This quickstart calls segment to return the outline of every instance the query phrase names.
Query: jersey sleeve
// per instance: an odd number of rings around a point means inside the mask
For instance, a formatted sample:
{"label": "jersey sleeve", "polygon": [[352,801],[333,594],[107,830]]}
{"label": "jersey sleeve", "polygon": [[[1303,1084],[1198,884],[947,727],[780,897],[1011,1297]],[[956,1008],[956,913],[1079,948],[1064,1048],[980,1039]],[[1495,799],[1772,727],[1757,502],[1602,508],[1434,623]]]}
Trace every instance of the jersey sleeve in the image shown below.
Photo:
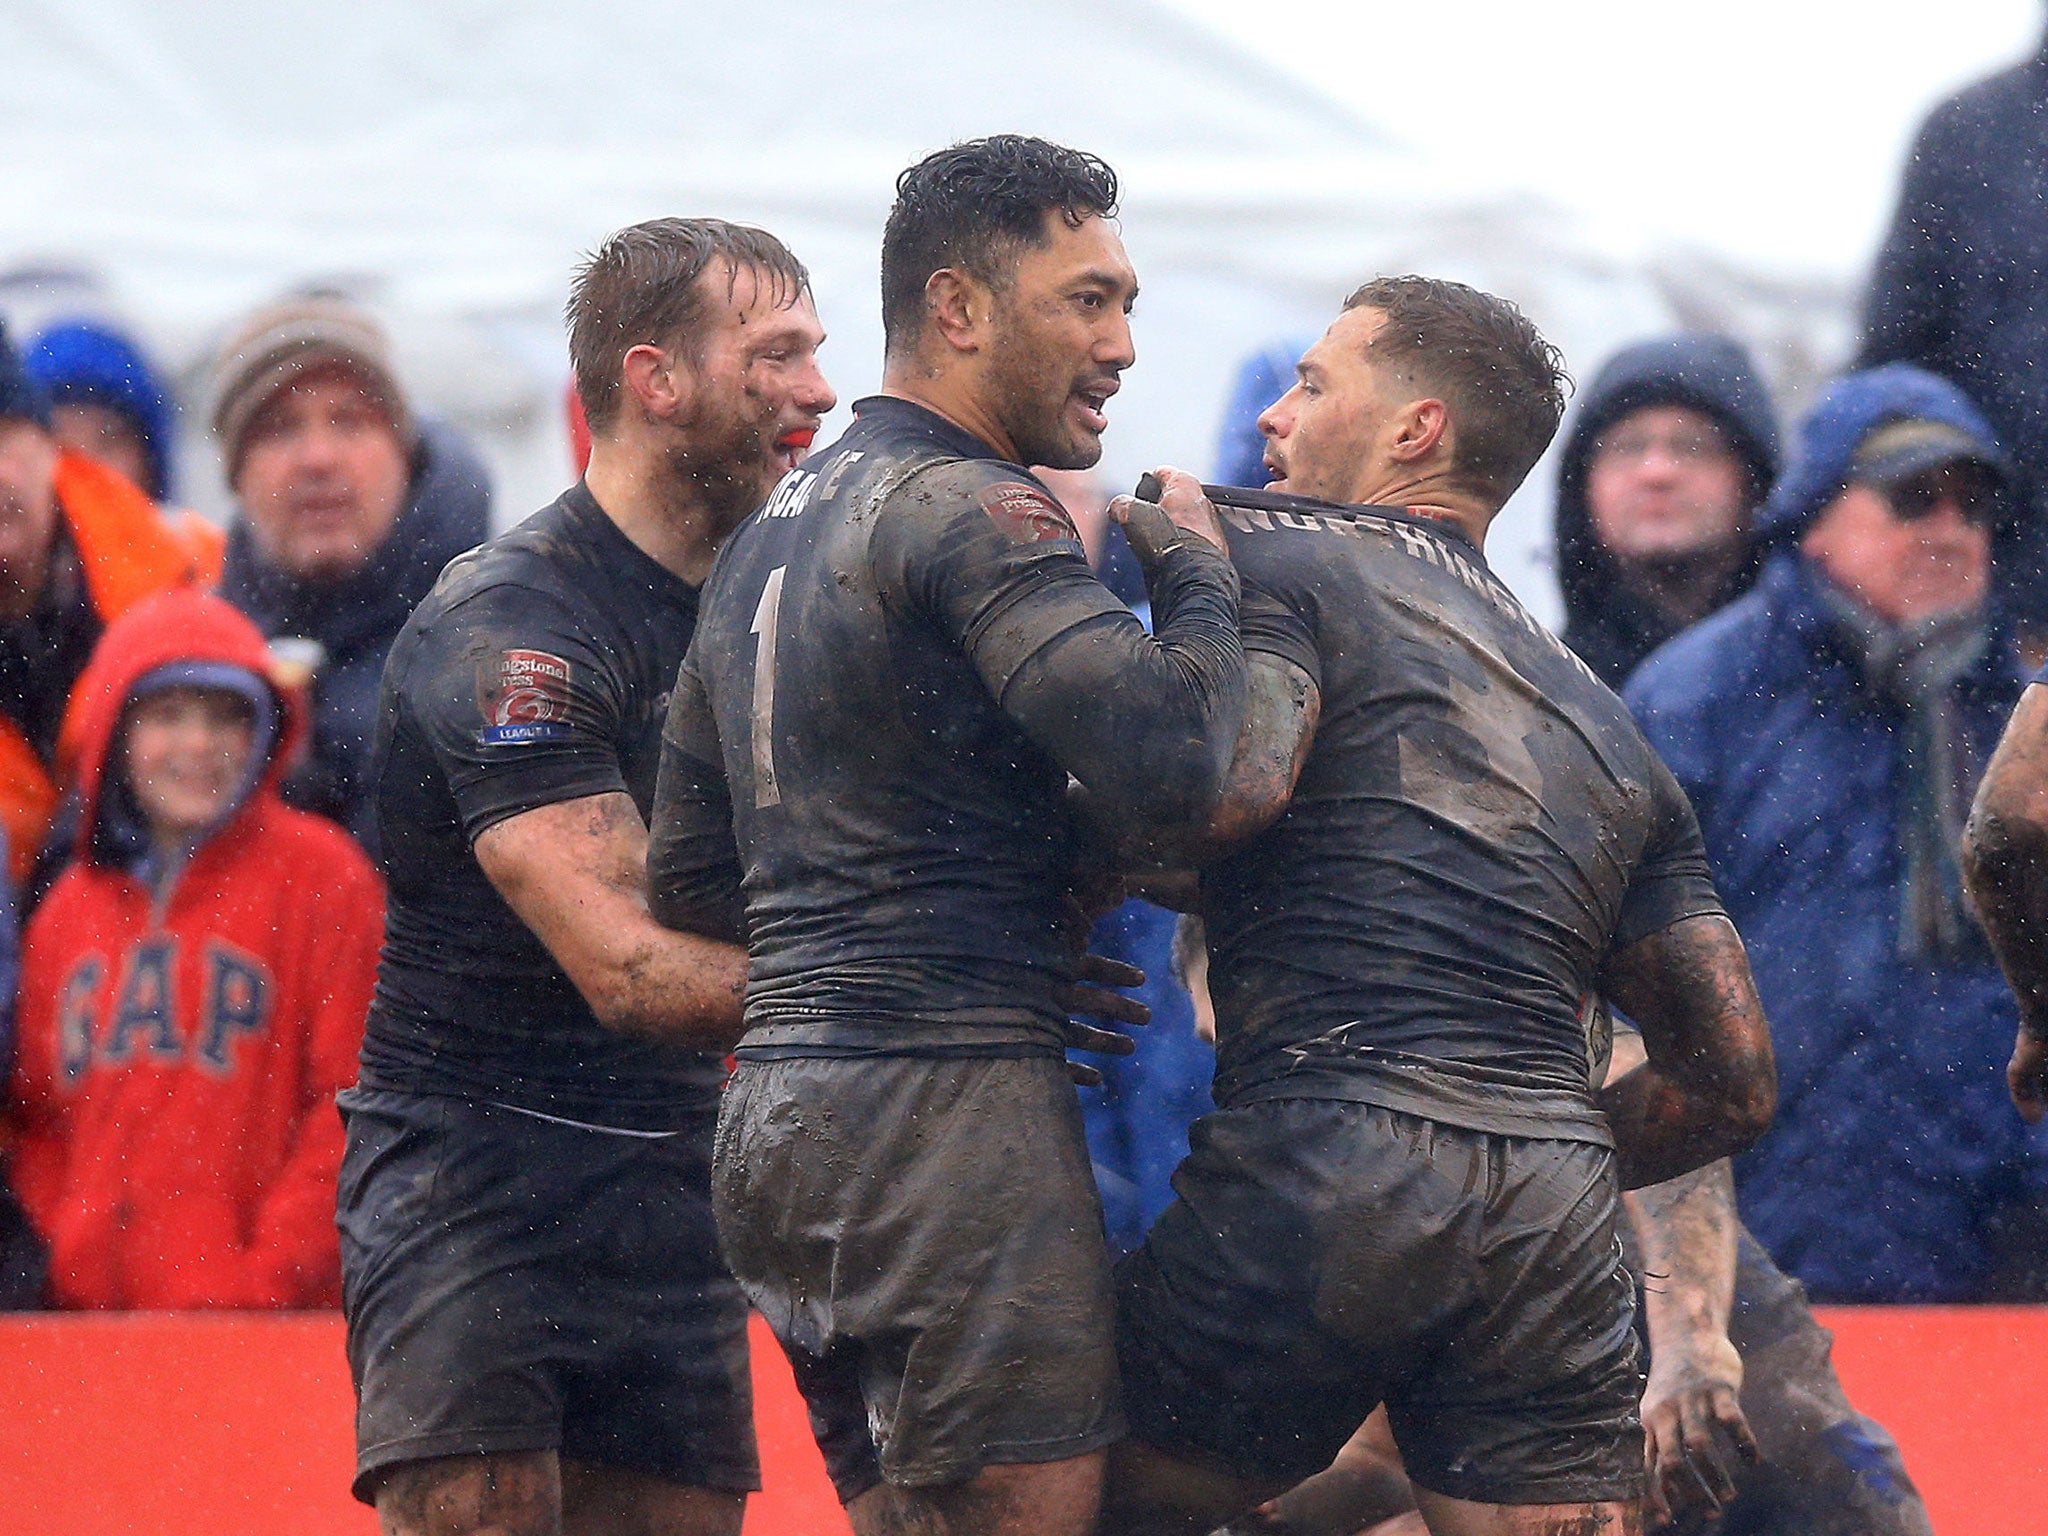
{"label": "jersey sleeve", "polygon": [[405,687],[406,701],[442,769],[470,840],[502,820],[541,806],[627,789],[616,753],[623,694],[610,660],[562,598],[531,588],[505,583],[484,588],[422,626]]}
{"label": "jersey sleeve", "polygon": [[[730,794],[710,703],[696,666],[694,647],[680,668],[666,718],[650,828],[648,871],[650,910],[667,927],[731,942],[744,942],[742,870],[733,827]],[[757,793],[774,793],[772,778],[757,788]]]}
{"label": "jersey sleeve", "polygon": [[1717,893],[1698,820],[1684,790],[1663,763],[1651,753],[1654,829],[1622,901],[1620,918],[1610,949],[1615,953],[1668,926],[1690,917],[1725,915],[1725,909]]}
{"label": "jersey sleeve", "polygon": [[1248,662],[1255,654],[1276,657],[1300,669],[1320,690],[1322,683],[1320,660],[1311,623],[1288,597],[1271,590],[1258,578],[1245,577],[1240,598],[1239,629]]}
{"label": "jersey sleeve", "polygon": [[1088,791],[1102,816],[1175,826],[1205,817],[1219,793],[1244,712],[1245,663],[1237,626],[1238,581],[1229,560],[1192,542],[1177,546],[1148,573],[1154,624],[1151,632],[1091,574],[1068,517],[1046,491],[1013,468],[984,461],[950,461],[911,478],[889,498],[878,518],[870,551],[884,599],[920,611],[968,656],[999,706],[1059,765]]}

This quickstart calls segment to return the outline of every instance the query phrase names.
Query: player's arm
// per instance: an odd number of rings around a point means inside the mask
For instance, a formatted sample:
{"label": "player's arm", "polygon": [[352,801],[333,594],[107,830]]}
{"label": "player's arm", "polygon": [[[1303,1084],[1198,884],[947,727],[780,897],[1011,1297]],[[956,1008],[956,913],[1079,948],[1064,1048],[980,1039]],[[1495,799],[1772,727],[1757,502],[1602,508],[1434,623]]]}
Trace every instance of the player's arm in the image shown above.
{"label": "player's arm", "polygon": [[[1757,1462],[1761,1453],[1739,1403],[1743,1365],[1728,1332],[1736,1274],[1737,1225],[1732,1168],[1724,1158],[1666,1182],[1626,1193],[1623,1202],[1640,1245],[1651,1365],[1641,1407],[1650,1508],[1658,1525],[1695,1506],[1717,1509],[1734,1496],[1734,1458]],[[1625,1029],[1616,1034],[1610,1081],[1636,1069],[1646,1058],[1640,1035]]]}
{"label": "player's arm", "polygon": [[2026,688],[1979,786],[1962,844],[1963,879],[2019,1006],[2020,1026],[2007,1076],[2012,1100],[2024,1119],[2037,1124],[2048,1106],[2048,686],[2037,684]]}
{"label": "player's arm", "polygon": [[1624,1189],[1661,1183],[1747,1148],[1769,1127],[1776,1107],[1776,1077],[1770,1035],[1741,940],[1724,914],[1712,913],[1681,918],[1611,954],[1599,978],[1600,990],[1642,1030],[1647,1060],[1602,1088],[1597,1096],[1612,1125]]}
{"label": "player's arm", "polygon": [[665,721],[650,832],[647,875],[649,905],[656,919],[666,927],[740,945],[745,944],[741,867],[733,826],[730,792],[723,766],[712,712],[692,655],[681,665]]}
{"label": "player's arm", "polygon": [[1212,813],[1237,741],[1245,708],[1245,664],[1237,627],[1238,583],[1213,512],[1192,476],[1170,473],[1164,507],[1122,499],[1112,505],[1146,574],[1155,620],[1151,634],[1090,573],[1065,512],[1041,489],[983,463],[938,465],[899,490],[876,524],[872,554],[885,598],[924,613],[968,656],[991,695],[1032,741],[1083,786],[1104,826],[1151,828],[1198,826]]}
{"label": "player's arm", "polygon": [[746,954],[738,946],[664,927],[651,913],[646,894],[647,831],[629,794],[615,791],[530,809],[484,829],[473,845],[478,863],[514,912],[536,934],[603,1024],[611,1028],[705,1050],[725,1049],[739,1037]]}

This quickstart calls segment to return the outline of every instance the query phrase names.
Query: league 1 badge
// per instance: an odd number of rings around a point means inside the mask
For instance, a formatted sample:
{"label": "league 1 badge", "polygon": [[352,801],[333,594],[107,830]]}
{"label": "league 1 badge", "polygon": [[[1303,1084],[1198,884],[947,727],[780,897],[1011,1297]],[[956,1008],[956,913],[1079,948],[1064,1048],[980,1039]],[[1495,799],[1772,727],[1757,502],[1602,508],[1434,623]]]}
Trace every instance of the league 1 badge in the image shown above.
{"label": "league 1 badge", "polygon": [[478,738],[486,745],[517,745],[564,739],[569,734],[570,668],[566,660],[545,651],[509,648],[478,670],[478,702],[485,725]]}

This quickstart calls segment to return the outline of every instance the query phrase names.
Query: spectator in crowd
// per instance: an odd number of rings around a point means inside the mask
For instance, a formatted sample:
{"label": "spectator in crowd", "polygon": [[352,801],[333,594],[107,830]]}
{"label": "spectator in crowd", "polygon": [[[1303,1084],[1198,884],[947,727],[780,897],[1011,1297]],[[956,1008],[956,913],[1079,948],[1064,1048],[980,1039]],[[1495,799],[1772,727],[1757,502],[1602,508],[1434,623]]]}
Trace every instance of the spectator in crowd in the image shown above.
{"label": "spectator in crowd", "polygon": [[112,325],[78,318],[54,324],[37,335],[24,352],[24,368],[51,398],[53,432],[63,447],[112,468],[150,495],[176,532],[202,554],[204,580],[217,582],[225,546],[222,530],[196,513],[170,506],[175,428],[170,397],[140,346]]}
{"label": "spectator in crowd", "polygon": [[59,738],[71,690],[106,625],[151,594],[207,576],[208,553],[167,524],[147,495],[119,473],[62,445],[54,434],[50,402],[0,328],[0,829],[8,837],[11,875],[18,887],[26,882],[59,801]]}
{"label": "spectator in crowd", "polygon": [[280,803],[276,776],[302,727],[298,708],[268,679],[265,643],[250,623],[217,597],[177,590],[139,606],[108,628],[81,680],[77,717],[82,826],[78,850],[27,927],[10,1108],[16,1134],[11,1184],[51,1250],[49,1300],[67,1308],[317,1307],[340,1303],[334,1192],[344,1139],[333,1095],[352,1080],[381,937],[381,887],[364,854],[340,828]]}
{"label": "spectator in crowd", "polygon": [[370,315],[337,298],[315,296],[290,299],[254,314],[224,347],[216,367],[213,425],[240,513],[229,534],[221,593],[255,622],[277,654],[311,688],[311,751],[284,782],[287,801],[339,820],[376,849],[368,773],[378,685],[386,655],[404,622],[450,559],[481,542],[488,532],[489,490],[482,462],[447,427],[417,419],[394,370],[385,336]]}
{"label": "spectator in crowd", "polygon": [[1897,211],[1875,265],[1865,302],[1860,368],[1904,360],[1948,378],[1977,403],[2012,455],[2013,481],[2007,519],[1993,538],[1999,603],[2021,627],[2031,652],[2048,646],[2048,374],[2041,361],[2048,353],[2048,223],[2039,214],[2048,189],[2048,38],[2033,58],[1972,85],[1934,109],[1920,130],[1905,169]]}
{"label": "spectator in crowd", "polygon": [[1617,687],[1643,658],[1681,629],[1720,608],[1749,588],[1759,566],[1750,517],[1776,475],[1778,435],[1773,407],[1744,348],[1727,337],[1682,333],[1630,346],[1611,358],[1580,397],[1576,418],[1562,445],[1555,505],[1557,561],[1567,620],[1563,638],[1609,686]]}
{"label": "spectator in crowd", "polygon": [[[47,1271],[47,1252],[10,1189],[0,1181],[0,1311],[30,1308],[39,1304]],[[6,874],[6,838],[0,830],[0,1082],[4,1082],[12,1066],[15,1024],[14,1015],[19,960],[17,920],[12,885]],[[0,1097],[0,1161],[6,1157],[8,1127],[4,1118],[4,1097]]]}
{"label": "spectator in crowd", "polygon": [[1297,360],[1317,341],[1320,332],[1308,332],[1274,340],[1246,357],[1238,368],[1220,426],[1214,483],[1263,488],[1271,478],[1264,466],[1266,439],[1257,426],[1261,414],[1295,384]]}
{"label": "spectator in crowd", "polygon": [[174,428],[171,403],[158,375],[135,341],[110,326],[92,320],[72,319],[49,326],[28,342],[23,359],[27,373],[45,390],[52,404],[52,432],[65,447],[117,470],[161,505],[171,495]]}
{"label": "spectator in crowd", "polygon": [[1985,419],[1955,386],[1910,365],[1892,365],[1838,380],[1803,422],[1797,457],[1758,514],[1758,532],[1774,549],[1752,591],[1655,653],[1633,676],[1625,696],[1696,806],[1724,900],[1745,940],[1778,1047],[1781,1107],[1772,1134],[1737,1162],[1742,1209],[1763,1245],[1822,1301],[1970,1301],[1995,1294],[2002,1228],[2036,1197],[2033,1152],[2001,1098],[2004,1043],[2014,1034],[2014,1007],[1963,897],[1955,851],[1969,795],[2022,684],[2018,659],[1989,609],[1990,530],[2008,463]]}

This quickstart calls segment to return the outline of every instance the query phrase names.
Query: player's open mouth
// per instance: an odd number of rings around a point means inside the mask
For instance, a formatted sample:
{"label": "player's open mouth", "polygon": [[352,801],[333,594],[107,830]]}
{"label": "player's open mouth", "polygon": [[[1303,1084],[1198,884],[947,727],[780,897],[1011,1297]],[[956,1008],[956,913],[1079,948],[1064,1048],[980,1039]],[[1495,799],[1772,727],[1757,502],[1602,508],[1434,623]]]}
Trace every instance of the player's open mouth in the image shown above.
{"label": "player's open mouth", "polygon": [[1075,390],[1072,397],[1079,407],[1084,422],[1090,431],[1097,434],[1104,432],[1108,424],[1105,411],[1107,399],[1116,392],[1118,385],[1113,382],[1105,384]]}
{"label": "player's open mouth", "polygon": [[777,453],[787,467],[792,467],[808,453],[815,439],[816,428],[802,428],[785,432],[774,441]]}

